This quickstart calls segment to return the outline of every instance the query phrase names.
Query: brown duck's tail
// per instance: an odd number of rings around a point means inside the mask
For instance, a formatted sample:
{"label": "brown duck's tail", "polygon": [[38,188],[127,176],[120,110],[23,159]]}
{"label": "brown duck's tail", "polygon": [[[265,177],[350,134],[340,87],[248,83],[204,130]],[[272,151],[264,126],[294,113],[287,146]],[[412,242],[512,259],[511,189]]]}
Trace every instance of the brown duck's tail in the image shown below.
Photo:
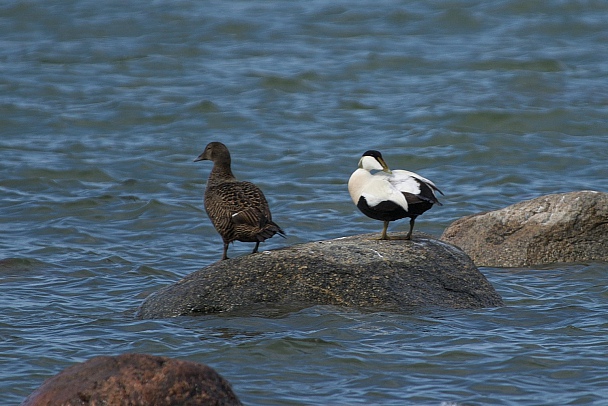
{"label": "brown duck's tail", "polygon": [[276,234],[279,234],[281,237],[286,238],[285,232],[281,229],[279,225],[270,220],[267,220],[264,225],[262,225],[260,232],[256,236],[260,242],[262,242],[267,239],[270,238]]}
{"label": "brown duck's tail", "polygon": [[232,215],[232,222],[236,225],[245,225],[252,230],[255,238],[258,242],[262,242],[278,233],[281,237],[285,238],[285,232],[275,223],[271,220],[258,209],[256,208],[248,208]]}

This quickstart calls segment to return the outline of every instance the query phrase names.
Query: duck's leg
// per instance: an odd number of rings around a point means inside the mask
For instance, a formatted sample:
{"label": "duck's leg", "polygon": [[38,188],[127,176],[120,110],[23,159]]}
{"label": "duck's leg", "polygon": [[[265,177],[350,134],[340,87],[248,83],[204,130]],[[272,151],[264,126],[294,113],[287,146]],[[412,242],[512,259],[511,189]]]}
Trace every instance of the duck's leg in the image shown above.
{"label": "duck's leg", "polygon": [[406,240],[410,240],[412,235],[414,226],[415,220],[416,217],[412,217],[411,219],[410,217],[410,226],[409,231],[405,238]]}
{"label": "duck's leg", "polygon": [[228,246],[229,244],[225,242],[223,246],[223,253],[222,260],[226,260],[229,259],[227,255]]}
{"label": "duck's leg", "polygon": [[387,240],[389,239],[387,235],[387,230],[389,223],[389,221],[384,221],[383,229],[380,240]]}
{"label": "duck's leg", "polygon": [[258,252],[258,248],[260,243],[259,241],[257,242],[256,243],[256,244],[252,252],[252,253],[256,253]]}

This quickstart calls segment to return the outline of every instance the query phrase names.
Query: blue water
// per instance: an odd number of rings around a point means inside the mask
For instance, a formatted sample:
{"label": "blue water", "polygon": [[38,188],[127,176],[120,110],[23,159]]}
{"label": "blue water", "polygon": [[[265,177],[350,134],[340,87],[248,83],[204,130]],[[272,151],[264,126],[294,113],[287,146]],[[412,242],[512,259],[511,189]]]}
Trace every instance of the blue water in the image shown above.
{"label": "blue water", "polygon": [[[608,148],[608,3],[601,1],[301,1],[159,1],[101,2],[81,0],[47,2],[35,1],[0,3],[0,399],[0,404],[17,405],[43,381],[71,365],[97,356],[137,352],[174,357],[209,364],[227,379],[246,405],[474,405],[607,404],[608,264],[602,263],[545,265],[527,269],[480,268],[504,299],[505,307],[477,310],[416,309],[404,314],[317,307],[287,312],[272,308],[261,313],[137,321],[133,315],[147,295],[221,258],[221,240],[204,214],[202,195],[211,164],[192,161],[210,140],[222,141],[230,147],[236,176],[257,183],[268,197],[275,221],[288,232],[288,239],[272,238],[262,249],[381,230],[381,224],[360,214],[349,199],[345,184],[363,150],[380,149],[392,168],[413,170],[434,181],[445,193],[442,203],[419,218],[415,229],[439,236],[454,219],[546,194],[587,189],[606,191]],[[248,254],[252,244],[236,243],[229,248],[232,256]],[[406,223],[394,223],[390,230],[406,230]]]}

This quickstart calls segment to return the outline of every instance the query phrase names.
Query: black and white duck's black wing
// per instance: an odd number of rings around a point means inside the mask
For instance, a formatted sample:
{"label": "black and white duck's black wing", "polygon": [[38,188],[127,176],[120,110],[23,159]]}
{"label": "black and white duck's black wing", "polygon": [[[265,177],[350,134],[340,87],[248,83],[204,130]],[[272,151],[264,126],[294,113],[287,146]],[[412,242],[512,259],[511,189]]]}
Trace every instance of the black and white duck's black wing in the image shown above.
{"label": "black and white duck's black wing", "polygon": [[436,192],[443,194],[432,181],[417,174],[406,170],[395,170],[390,174],[381,174],[389,183],[406,196],[409,204],[414,203],[418,200],[441,205],[435,193]]}

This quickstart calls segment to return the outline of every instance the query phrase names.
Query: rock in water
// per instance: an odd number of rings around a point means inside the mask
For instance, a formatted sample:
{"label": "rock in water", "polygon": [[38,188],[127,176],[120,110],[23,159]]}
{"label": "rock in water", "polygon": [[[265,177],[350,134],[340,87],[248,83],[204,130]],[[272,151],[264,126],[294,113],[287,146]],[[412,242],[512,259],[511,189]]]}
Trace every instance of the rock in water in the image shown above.
{"label": "rock in water", "polygon": [[471,215],[460,219],[451,224],[444,232],[441,239],[462,248],[474,261],[478,266],[507,267],[516,267],[563,262],[608,261],[608,193],[592,191],[580,191],[568,193],[547,195],[512,205],[499,210]]}
{"label": "rock in water", "polygon": [[21,406],[90,405],[154,405],[158,406],[181,405],[240,406],[241,403],[233,392],[228,382],[208,366],[191,362],[142,354],[125,354],[118,356],[100,356],[68,368],[46,381],[23,402]]}
{"label": "rock in water", "polygon": [[186,315],[196,315],[237,310],[241,312],[257,308],[261,305],[275,305],[302,308],[318,305],[331,305],[388,310],[402,310],[417,306],[437,306],[451,308],[478,308],[502,305],[502,300],[492,286],[477,269],[471,259],[459,248],[419,233],[411,242],[402,239],[378,240],[378,234],[365,234],[325,241],[313,242],[218,262],[196,272],[148,297],[139,309],[138,318],[159,318]]}

